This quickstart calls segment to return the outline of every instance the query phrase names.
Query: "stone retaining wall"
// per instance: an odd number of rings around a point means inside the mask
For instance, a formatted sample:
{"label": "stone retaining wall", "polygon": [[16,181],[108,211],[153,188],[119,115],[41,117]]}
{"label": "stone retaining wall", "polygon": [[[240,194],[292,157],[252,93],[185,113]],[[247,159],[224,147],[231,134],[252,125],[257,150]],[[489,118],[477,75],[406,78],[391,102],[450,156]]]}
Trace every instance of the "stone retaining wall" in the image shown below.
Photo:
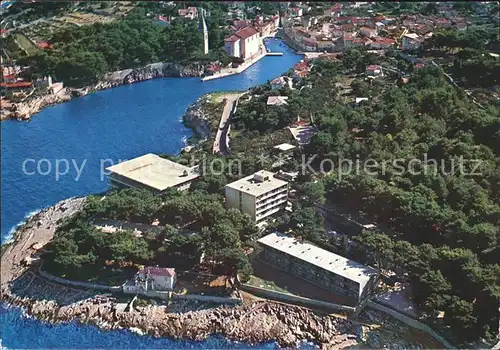
{"label": "stone retaining wall", "polygon": [[240,284],[240,289],[262,296],[267,298],[300,305],[308,307],[319,307],[337,311],[345,311],[350,313],[355,311],[354,307],[315,300],[303,297],[292,295],[258,287],[254,286],[244,283]]}
{"label": "stone retaining wall", "polygon": [[237,298],[227,297],[223,297],[209,296],[194,294],[173,294],[171,299],[192,300],[196,300],[206,302],[222,303],[231,304],[240,304],[242,303],[241,299]]}
{"label": "stone retaining wall", "polygon": [[87,288],[101,290],[105,290],[113,292],[122,292],[122,286],[110,286],[90,283],[70,280],[54,276],[42,270],[41,265],[37,271],[42,277],[53,282],[65,285],[73,286],[82,288]]}
{"label": "stone retaining wall", "polygon": [[383,305],[377,302],[371,300],[366,303],[366,307],[370,307],[376,310],[380,311],[389,315],[406,324],[411,327],[422,331],[428,334],[438,341],[448,349],[454,349],[455,347],[453,346],[446,340],[427,325],[417,320],[399,312],[393,309]]}

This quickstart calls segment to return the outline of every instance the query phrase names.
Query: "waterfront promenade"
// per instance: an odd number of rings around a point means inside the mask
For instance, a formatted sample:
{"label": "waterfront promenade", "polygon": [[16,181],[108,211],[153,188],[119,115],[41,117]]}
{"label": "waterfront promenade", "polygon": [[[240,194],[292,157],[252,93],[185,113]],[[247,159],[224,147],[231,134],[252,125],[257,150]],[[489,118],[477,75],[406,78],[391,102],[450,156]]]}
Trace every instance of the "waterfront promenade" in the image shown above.
{"label": "waterfront promenade", "polygon": [[249,59],[236,68],[223,68],[219,73],[201,78],[201,81],[205,82],[206,81],[217,79],[237,74],[241,73],[267,55],[267,52],[261,51],[256,55]]}
{"label": "waterfront promenade", "polygon": [[273,34],[260,38],[261,42],[260,47],[261,48],[259,52],[244,62],[239,66],[235,68],[224,68],[219,72],[212,75],[201,78],[202,82],[218,79],[237,74],[241,73],[260,60],[266,56],[281,56],[284,54],[281,52],[268,52],[264,43],[264,39],[269,38],[273,38],[276,33],[271,33]]}
{"label": "waterfront promenade", "polygon": [[227,148],[227,141],[229,125],[228,122],[230,116],[233,111],[235,103],[243,94],[228,94],[224,96],[226,101],[221,118],[213,146],[213,153],[216,154],[221,153],[219,154],[228,155],[229,151]]}

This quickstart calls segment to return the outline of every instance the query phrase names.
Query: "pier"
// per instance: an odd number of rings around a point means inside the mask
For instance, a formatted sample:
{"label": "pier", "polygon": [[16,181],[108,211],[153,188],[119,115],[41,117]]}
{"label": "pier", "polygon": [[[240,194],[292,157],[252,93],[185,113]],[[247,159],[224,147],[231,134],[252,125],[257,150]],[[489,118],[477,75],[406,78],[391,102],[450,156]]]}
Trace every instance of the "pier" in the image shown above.
{"label": "pier", "polygon": [[283,52],[263,52],[247,61],[243,63],[237,68],[229,68],[219,73],[201,78],[201,81],[207,81],[222,78],[233,75],[238,74],[244,71],[251,66],[266,56],[283,56]]}
{"label": "pier", "polygon": [[200,81],[207,81],[222,78],[233,75],[241,73],[254,64],[266,56],[284,56],[283,52],[267,52],[265,49],[265,45],[262,39],[269,38],[273,38],[276,33],[272,33],[264,38],[261,38],[262,44],[263,49],[258,54],[246,61],[236,68],[226,68],[222,70],[218,73],[208,76],[202,77]]}

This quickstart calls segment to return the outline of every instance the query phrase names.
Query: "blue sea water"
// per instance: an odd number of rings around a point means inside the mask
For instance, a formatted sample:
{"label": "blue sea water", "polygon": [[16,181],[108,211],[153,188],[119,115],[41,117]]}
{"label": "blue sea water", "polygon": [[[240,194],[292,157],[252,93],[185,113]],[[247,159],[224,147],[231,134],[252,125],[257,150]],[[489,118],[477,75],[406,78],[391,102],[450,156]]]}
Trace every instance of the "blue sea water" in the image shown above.
{"label": "blue sea water", "polygon": [[[201,96],[211,92],[235,90],[244,90],[271,80],[293,67],[302,57],[296,54],[278,40],[272,39],[265,43],[270,50],[284,52],[283,56],[265,57],[241,74],[202,83],[199,78],[166,78],[147,81],[106,90],[44,109],[29,122],[6,121],[1,123],[1,237],[3,242],[10,238],[16,226],[36,211],[56,203],[64,198],[101,192],[107,189],[108,184],[101,168],[147,153],[177,154],[191,135],[191,131],[183,126],[182,117],[188,106]],[[103,332],[94,327],[72,324],[54,326],[21,317],[18,309],[0,307],[2,346],[9,348],[186,348],[193,347],[210,348],[233,347],[237,346],[221,338],[213,338],[206,342],[198,343],[151,339],[128,332]],[[58,165],[60,174],[67,173],[58,177],[55,172]]]}
{"label": "blue sea water", "polygon": [[[197,349],[245,349],[249,348],[260,349],[275,349],[275,344],[271,342],[251,346],[248,344],[230,341],[220,336],[213,336],[204,341],[174,340],[166,338],[154,338],[150,336],[140,336],[128,330],[104,331],[95,326],[82,325],[75,322],[55,325],[39,321],[23,316],[21,309],[0,304],[1,326],[0,336],[2,348],[13,349],[51,349],[55,348],[76,349]],[[305,344],[304,348],[311,347]]]}

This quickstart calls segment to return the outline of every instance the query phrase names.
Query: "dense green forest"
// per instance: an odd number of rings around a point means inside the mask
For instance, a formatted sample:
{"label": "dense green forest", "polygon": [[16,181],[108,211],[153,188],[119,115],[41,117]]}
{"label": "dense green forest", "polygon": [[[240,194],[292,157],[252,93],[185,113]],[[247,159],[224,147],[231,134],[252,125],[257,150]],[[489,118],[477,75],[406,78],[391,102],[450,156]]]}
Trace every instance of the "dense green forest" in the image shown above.
{"label": "dense green forest", "polygon": [[[126,189],[107,195],[103,201],[100,197],[90,197],[84,210],[60,227],[50,244],[49,253],[44,259],[44,265],[49,272],[65,277],[80,280],[94,280],[98,275],[108,283],[110,276],[118,276],[117,281],[122,283],[136,269],[124,269],[124,265],[133,264],[156,265],[179,268],[181,270],[193,269],[199,262],[203,252],[213,273],[232,275],[239,273],[244,277],[251,273],[251,266],[242,249],[244,243],[256,236],[256,230],[249,217],[234,209],[225,210],[221,194],[212,194],[203,190],[197,190],[185,195],[172,191],[162,197],[156,196],[145,190]],[[97,219],[123,220],[140,223],[151,224],[153,220],[158,220],[163,229],[157,233],[152,231],[141,237],[136,236],[130,231],[105,233],[95,228],[91,222]]]}
{"label": "dense green forest", "polygon": [[454,30],[444,30],[438,31],[431,37],[424,42],[423,55],[444,55],[451,58],[449,72],[462,86],[469,87],[482,87],[489,88],[500,84],[500,59],[489,53],[496,52],[500,47],[500,39],[496,28],[486,29],[475,28],[461,32]]}
{"label": "dense green forest", "polygon": [[[492,342],[499,323],[500,278],[500,111],[496,105],[486,105],[483,110],[471,103],[465,93],[450,84],[439,68],[430,65],[411,72],[407,84],[396,76],[368,82],[362,79],[366,66],[384,60],[362,50],[346,50],[341,61],[316,60],[308,78],[295,82],[295,89],[272,91],[269,84],[252,89],[253,98],[240,103],[233,120],[235,135],[231,142],[246,142],[250,150],[251,139],[268,140],[264,145],[269,148],[283,141],[277,135],[299,115],[305,119],[312,116],[318,131],[304,151],[310,157],[317,156],[311,166],[317,169],[322,159],[331,159],[336,165],[340,159],[377,161],[376,174],[362,172],[340,175],[338,169],[315,177],[310,174],[300,178],[293,213],[282,217],[269,228],[287,230],[323,246],[335,249],[336,243],[324,235],[315,207],[319,202],[334,203],[353,213],[359,213],[377,223],[380,231],[364,232],[355,240],[376,254],[363,254],[380,268],[407,273],[415,303],[434,321],[440,310],[444,312],[443,323],[452,330],[454,338],[460,342],[473,341],[483,337]],[[145,192],[123,190],[100,201],[91,201],[84,213],[60,229],[53,243],[54,253],[48,257],[48,266],[52,271],[71,277],[90,276],[104,265],[107,258],[141,263],[170,264],[182,255],[192,258],[190,267],[204,249],[216,264],[215,269],[231,274],[237,272],[249,273],[250,266],[241,249],[256,234],[248,218],[236,211],[223,209],[221,188],[234,177],[222,175],[205,174],[186,197],[171,192],[164,198],[157,198]],[[435,47],[454,54],[454,63],[449,68],[465,83],[489,87],[498,83],[498,61],[486,55],[488,46],[472,33],[464,34],[438,32],[432,40]],[[122,233],[111,238],[85,223],[90,217],[119,219],[150,223],[156,218],[167,228],[160,236],[138,238],[129,233]],[[340,78],[346,75],[354,76],[350,98],[361,95],[371,98],[358,105],[344,102]],[[259,169],[255,153],[232,155],[242,160],[244,176]],[[266,106],[266,99],[272,95],[288,95],[288,104],[284,106]],[[406,166],[411,160],[419,160],[412,171],[403,171],[393,162],[397,159]],[[181,231],[187,227],[201,235],[186,236]],[[422,163],[426,158],[435,160],[439,167]],[[117,25],[132,25],[131,17]],[[114,63],[119,69],[124,62],[123,57]],[[295,163],[301,162],[297,152]],[[155,54],[162,55],[160,46]]]}
{"label": "dense green forest", "polygon": [[[388,231],[365,233],[357,238],[360,245],[379,252],[373,257],[380,267],[408,272],[416,303],[433,319],[438,311],[444,311],[444,320],[459,341],[470,341],[484,336],[491,341],[498,324],[498,305],[500,293],[500,111],[494,104],[481,109],[470,102],[465,94],[450,84],[439,68],[431,66],[412,71],[407,84],[395,76],[370,83],[359,79],[367,64],[379,63],[388,58],[378,58],[363,50],[347,50],[342,60],[337,62],[318,60],[314,62],[311,75],[296,84],[295,89],[271,90],[268,84],[254,89],[255,96],[248,103],[241,102],[233,121],[236,128],[241,134],[254,137],[276,134],[298,115],[313,116],[318,132],[304,150],[309,157],[316,157],[312,164],[318,171],[321,160],[330,159],[337,165],[340,159],[377,161],[376,175],[361,172],[340,176],[337,169],[319,177],[319,183],[310,182],[300,186],[307,196],[299,199],[293,217],[283,217],[274,225],[283,230],[292,228],[297,234],[325,247],[332,244],[342,250],[337,241],[329,241],[319,229],[322,223],[314,221],[314,213],[304,198],[323,199],[354,213],[360,213]],[[351,96],[369,96],[370,100],[358,105],[342,102],[345,98],[338,83],[346,73],[356,77],[351,84]],[[417,163],[416,172],[402,171],[392,162],[399,158],[400,164],[407,164],[411,159],[436,161],[438,168],[432,168],[433,163]],[[266,106],[267,95],[288,95],[288,106]],[[312,229],[300,231],[301,225],[293,224],[298,219]],[[362,253],[356,256],[365,258],[371,254]],[[458,164],[460,158],[471,161]],[[397,84],[388,83],[392,78]],[[301,162],[297,155],[296,165]]]}
{"label": "dense green forest", "polygon": [[[318,160],[326,158],[336,161],[341,158],[366,160],[371,158],[379,163],[377,175],[352,174],[339,178],[338,173],[329,174],[324,180],[327,199],[370,217],[376,222],[390,228],[393,233],[389,235],[383,233],[362,235],[359,239],[361,243],[378,251],[389,261],[409,271],[415,300],[429,314],[436,310],[445,311],[445,321],[461,340],[469,340],[486,335],[491,339],[498,324],[498,303],[500,296],[500,205],[500,112],[494,106],[482,111],[467,100],[466,96],[448,83],[438,68],[428,67],[413,74],[407,84],[388,88],[363,106],[338,105],[330,90],[331,97],[316,105],[315,121],[319,131],[305,151],[311,156],[317,154]],[[412,159],[424,160],[424,155],[444,166],[434,172],[429,165],[423,165],[416,174],[401,173],[392,164],[393,159],[401,159],[405,165]],[[460,158],[479,161],[479,167],[473,175],[460,174],[451,162]],[[472,174],[472,163],[464,163],[464,173]],[[385,161],[390,162],[384,172],[379,166]],[[318,63],[317,70],[327,68]]]}
{"label": "dense green forest", "polygon": [[230,60],[221,47],[226,32],[218,27],[217,11],[212,19],[207,20],[212,30],[209,38],[212,51],[207,55],[202,54],[202,36],[198,29],[198,22],[178,18],[174,20],[167,26],[158,25],[150,18],[146,16],[146,9],[138,8],[123,19],[107,24],[97,24],[79,27],[67,27],[56,32],[49,41],[53,45],[53,49],[43,51],[36,55],[23,59],[34,68],[35,74],[42,75],[52,74],[55,78],[70,86],[81,86],[95,82],[106,73],[111,71],[136,67],[155,62],[164,61],[179,62],[183,63],[195,61],[204,62],[220,60],[227,64]]}

